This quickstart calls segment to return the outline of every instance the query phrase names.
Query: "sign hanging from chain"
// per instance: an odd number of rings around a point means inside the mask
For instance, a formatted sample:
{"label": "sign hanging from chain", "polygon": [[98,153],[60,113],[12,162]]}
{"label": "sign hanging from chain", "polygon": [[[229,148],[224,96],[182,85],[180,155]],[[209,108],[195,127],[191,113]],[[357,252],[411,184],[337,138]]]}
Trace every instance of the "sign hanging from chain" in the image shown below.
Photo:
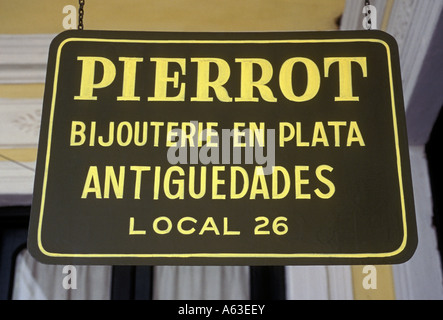
{"label": "sign hanging from chain", "polygon": [[405,262],[414,253],[417,238],[397,45],[392,37],[380,31],[272,33],[173,33],[78,31],[65,31],[56,37],[50,48],[28,246],[32,254],[43,263],[74,264],[279,265],[312,264],[388,264]]}

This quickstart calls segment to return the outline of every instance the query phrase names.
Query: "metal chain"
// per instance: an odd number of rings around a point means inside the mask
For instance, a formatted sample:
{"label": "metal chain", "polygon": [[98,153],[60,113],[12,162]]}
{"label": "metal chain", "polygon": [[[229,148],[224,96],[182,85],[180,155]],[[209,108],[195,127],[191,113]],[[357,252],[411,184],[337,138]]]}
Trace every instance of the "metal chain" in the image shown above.
{"label": "metal chain", "polygon": [[[368,26],[368,30],[371,30],[372,28],[372,22],[370,17],[367,21]],[[365,0],[365,5],[366,7],[370,6],[370,2],[369,0]],[[369,7],[366,14],[365,12],[365,16],[367,16],[371,14],[371,11]]]}
{"label": "metal chain", "polygon": [[84,11],[83,7],[84,9],[85,0],[79,0],[79,8],[78,15],[79,13],[78,20],[78,30],[83,30],[84,28],[83,21]]}

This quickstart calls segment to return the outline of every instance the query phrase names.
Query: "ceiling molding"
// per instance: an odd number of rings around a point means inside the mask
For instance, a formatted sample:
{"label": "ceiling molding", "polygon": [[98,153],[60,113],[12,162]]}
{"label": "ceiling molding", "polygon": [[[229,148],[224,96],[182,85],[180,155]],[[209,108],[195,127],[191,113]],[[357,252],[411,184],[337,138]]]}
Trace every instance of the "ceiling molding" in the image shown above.
{"label": "ceiling molding", "polygon": [[0,35],[0,48],[2,48],[0,52],[0,84],[13,84],[36,83],[45,83],[46,68],[50,43],[56,34],[34,34],[32,35]]}

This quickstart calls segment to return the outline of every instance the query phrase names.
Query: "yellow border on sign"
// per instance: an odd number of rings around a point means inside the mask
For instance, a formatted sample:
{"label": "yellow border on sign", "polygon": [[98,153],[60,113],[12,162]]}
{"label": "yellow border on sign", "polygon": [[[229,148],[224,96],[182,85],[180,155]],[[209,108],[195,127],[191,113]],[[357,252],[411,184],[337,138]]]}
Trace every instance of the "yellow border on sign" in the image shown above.
{"label": "yellow border on sign", "polygon": [[[389,46],[385,41],[378,39],[361,38],[351,39],[331,39],[291,40],[150,40],[128,39],[107,39],[85,38],[68,38],[61,42],[57,51],[50,116],[49,124],[45,166],[40,212],[37,237],[38,245],[41,252],[45,255],[51,257],[94,258],[382,258],[391,257],[399,254],[406,248],[407,240],[407,230],[405,200],[404,195],[397,120],[395,105],[391,59],[391,54]],[[393,251],[381,253],[298,253],[288,254],[264,253],[214,253],[148,254],[122,254],[88,253],[77,254],[65,253],[57,253],[49,252],[43,247],[41,239],[42,233],[42,227],[49,167],[54,114],[59,68],[59,62],[62,48],[67,43],[73,41],[96,42],[154,43],[161,44],[185,43],[190,44],[266,44],[289,43],[317,43],[358,42],[368,42],[379,43],[385,46],[387,52],[393,121],[395,145],[397,160],[397,169],[399,184],[403,225],[403,239],[400,247]]]}

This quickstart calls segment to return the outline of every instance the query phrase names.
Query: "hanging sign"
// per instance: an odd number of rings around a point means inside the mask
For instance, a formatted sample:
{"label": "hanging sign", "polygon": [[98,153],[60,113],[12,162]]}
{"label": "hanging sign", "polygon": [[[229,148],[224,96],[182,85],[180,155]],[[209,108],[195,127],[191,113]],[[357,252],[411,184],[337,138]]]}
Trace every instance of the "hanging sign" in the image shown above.
{"label": "hanging sign", "polygon": [[417,241],[405,119],[397,45],[392,37],[380,31],[277,33],[180,33],[68,31],[56,37],[50,48],[28,244],[30,252],[41,262],[60,264],[245,265],[348,264],[388,264],[404,262],[413,255]]}

